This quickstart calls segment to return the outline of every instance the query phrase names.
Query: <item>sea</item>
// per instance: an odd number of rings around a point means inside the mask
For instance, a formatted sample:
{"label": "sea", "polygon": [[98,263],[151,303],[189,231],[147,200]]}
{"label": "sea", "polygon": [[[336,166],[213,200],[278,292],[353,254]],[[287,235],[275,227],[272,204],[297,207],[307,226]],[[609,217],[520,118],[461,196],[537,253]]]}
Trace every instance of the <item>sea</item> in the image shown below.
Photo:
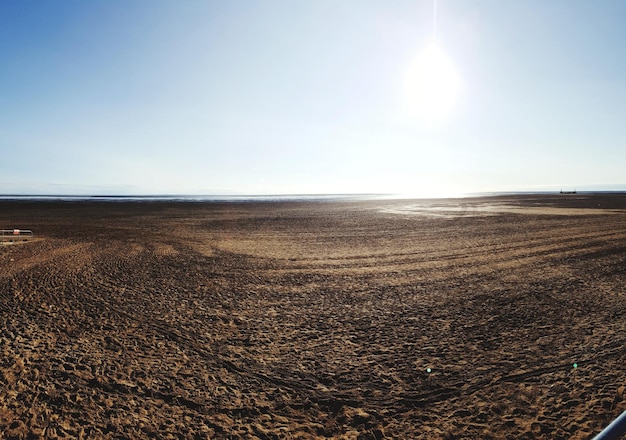
{"label": "sea", "polygon": [[92,202],[206,202],[229,202],[233,203],[256,202],[312,201],[357,200],[366,200],[394,198],[394,195],[382,194],[316,194],[294,195],[288,195],[0,195],[0,201],[39,201]]}
{"label": "sea", "polygon": [[[331,201],[413,199],[449,199],[496,196],[531,195],[558,195],[559,191],[513,191],[511,192],[487,192],[459,194],[452,197],[428,197],[403,194],[288,194],[266,195],[10,195],[0,195],[0,201],[44,201],[87,202],[181,202],[200,203],[204,202],[225,203],[271,202],[306,201],[312,202]],[[582,195],[603,194],[625,194],[625,190],[615,191],[578,191],[574,193]]]}

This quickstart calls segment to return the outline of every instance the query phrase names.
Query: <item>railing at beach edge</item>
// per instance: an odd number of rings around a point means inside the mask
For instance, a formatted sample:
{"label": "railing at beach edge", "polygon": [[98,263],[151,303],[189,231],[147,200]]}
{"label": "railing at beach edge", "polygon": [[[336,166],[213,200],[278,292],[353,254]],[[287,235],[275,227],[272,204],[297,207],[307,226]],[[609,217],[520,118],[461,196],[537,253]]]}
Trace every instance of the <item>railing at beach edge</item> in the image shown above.
{"label": "railing at beach edge", "polygon": [[625,411],[614,420],[601,432],[597,436],[593,437],[593,440],[618,440],[622,438],[626,432],[626,411]]}
{"label": "railing at beach edge", "polygon": [[14,229],[5,229],[0,231],[0,245],[17,243],[31,240],[34,236],[32,230]]}

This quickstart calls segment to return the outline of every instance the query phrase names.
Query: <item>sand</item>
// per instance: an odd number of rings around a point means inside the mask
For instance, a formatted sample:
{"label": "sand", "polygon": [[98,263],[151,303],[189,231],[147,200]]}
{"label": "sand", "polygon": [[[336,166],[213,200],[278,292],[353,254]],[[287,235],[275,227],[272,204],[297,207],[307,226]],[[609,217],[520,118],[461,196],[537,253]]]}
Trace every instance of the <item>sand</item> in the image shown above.
{"label": "sand", "polygon": [[450,439],[583,439],[592,437],[626,408],[626,195],[569,195],[565,196],[516,196],[458,200],[277,203],[0,202],[0,227],[32,229],[35,240],[0,248],[0,438],[167,438],[294,439],[327,438],[364,439],[399,438]]}

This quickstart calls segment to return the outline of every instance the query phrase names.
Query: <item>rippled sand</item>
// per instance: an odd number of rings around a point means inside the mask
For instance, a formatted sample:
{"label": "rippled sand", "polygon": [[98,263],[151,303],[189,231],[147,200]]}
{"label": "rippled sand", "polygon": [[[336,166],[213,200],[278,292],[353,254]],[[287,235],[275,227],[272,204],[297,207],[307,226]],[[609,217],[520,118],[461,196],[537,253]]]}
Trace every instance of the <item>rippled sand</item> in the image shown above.
{"label": "rippled sand", "polygon": [[0,202],[2,228],[32,228],[36,240],[0,248],[0,430],[5,438],[326,438],[538,438],[589,439],[625,409],[626,309],[626,197],[620,195],[578,196],[526,196],[455,200],[292,203],[176,203]]}

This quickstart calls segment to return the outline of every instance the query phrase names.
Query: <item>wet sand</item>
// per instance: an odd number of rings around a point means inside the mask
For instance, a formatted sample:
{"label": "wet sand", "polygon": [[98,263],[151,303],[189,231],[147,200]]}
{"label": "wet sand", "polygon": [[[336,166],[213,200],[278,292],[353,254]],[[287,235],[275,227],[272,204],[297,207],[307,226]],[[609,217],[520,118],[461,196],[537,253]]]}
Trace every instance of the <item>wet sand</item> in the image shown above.
{"label": "wet sand", "polygon": [[456,439],[589,439],[626,408],[626,195],[559,195],[498,197],[460,200],[275,203],[0,202],[0,227],[31,229],[36,238],[26,243],[0,246],[0,438],[225,438],[296,439],[321,438],[370,439],[393,438]]}

